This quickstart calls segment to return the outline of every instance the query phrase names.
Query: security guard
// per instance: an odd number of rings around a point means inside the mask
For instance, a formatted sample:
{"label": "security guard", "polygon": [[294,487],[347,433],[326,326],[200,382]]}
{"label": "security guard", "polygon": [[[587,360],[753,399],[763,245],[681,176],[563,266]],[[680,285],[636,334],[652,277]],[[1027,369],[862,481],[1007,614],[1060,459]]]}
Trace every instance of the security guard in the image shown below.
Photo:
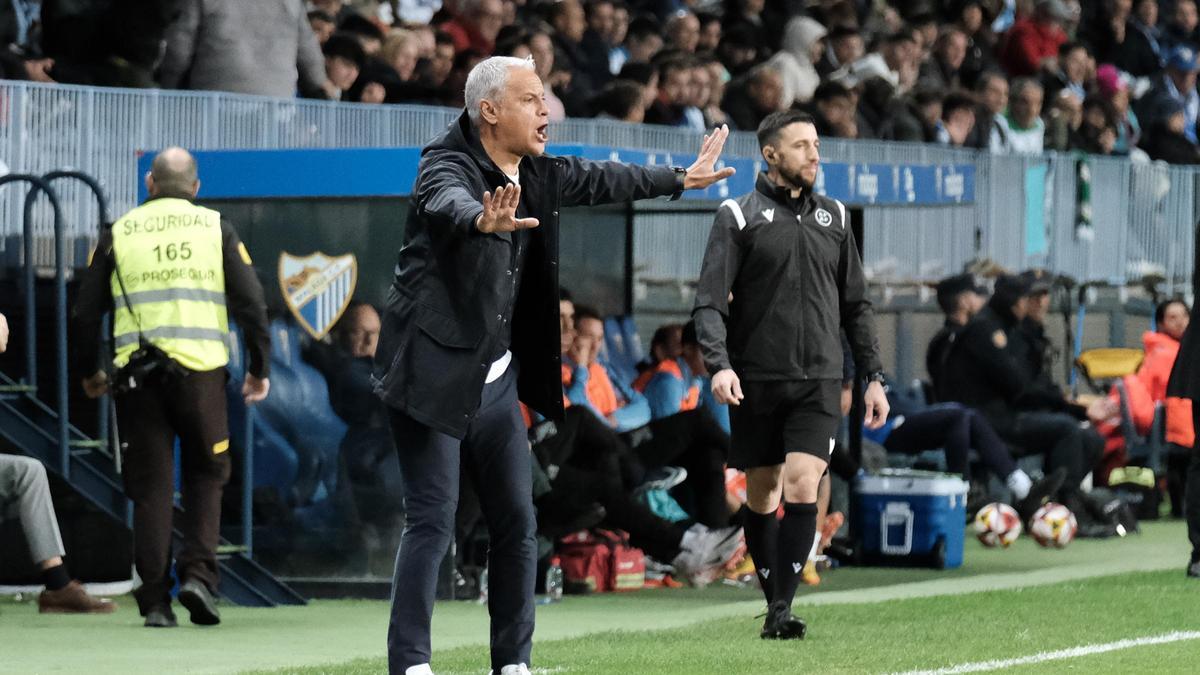
{"label": "security guard", "polygon": [[156,156],[145,182],[151,199],[121,217],[104,233],[82,282],[74,312],[76,352],[81,372],[95,373],[82,382],[87,395],[95,399],[110,388],[105,369],[97,370],[101,315],[112,308],[116,402],[125,451],[123,472],[127,494],[134,503],[135,566],[143,584],[134,593],[147,627],[175,627],[169,596],[174,483],[173,443],[179,436],[182,465],[183,547],[176,557],[180,602],[189,610],[192,623],[207,625],[220,623],[214,597],[218,582],[216,549],[219,539],[221,493],[230,471],[226,399],[228,314],[238,322],[250,354],[242,393],[247,404],[263,400],[268,392],[269,339],[264,294],[244,245],[218,212],[191,203],[200,188],[195,160],[186,150],[172,146]]}
{"label": "security guard", "polygon": [[1022,409],[1022,404],[1038,387],[1025,360],[1027,354],[1018,335],[1029,308],[1030,283],[1027,278],[1005,275],[997,279],[994,292],[986,307],[972,318],[951,348],[945,365],[943,393],[946,399],[978,409],[988,420],[1001,437],[1013,444],[1015,453],[1045,454],[1045,470],[1048,474],[1062,467],[1066,477],[1058,496],[1059,500],[1076,500],[1079,496],[1079,484],[1099,457],[1086,430],[1071,415],[1061,412]]}

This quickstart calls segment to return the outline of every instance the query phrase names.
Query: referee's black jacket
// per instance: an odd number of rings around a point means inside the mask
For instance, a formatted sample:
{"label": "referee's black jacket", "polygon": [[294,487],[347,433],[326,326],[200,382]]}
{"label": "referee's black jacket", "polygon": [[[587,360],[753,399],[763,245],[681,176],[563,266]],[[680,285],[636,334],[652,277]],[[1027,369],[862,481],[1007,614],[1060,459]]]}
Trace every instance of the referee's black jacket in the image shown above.
{"label": "referee's black jacket", "polygon": [[539,227],[516,233],[480,233],[475,226],[483,193],[510,183],[486,153],[465,111],[442,135],[423,149],[393,284],[389,291],[375,362],[375,390],[384,402],[434,430],[462,439],[478,409],[489,365],[509,347],[516,359],[519,398],[531,408],[551,419],[563,418],[559,325],[558,225],[560,207],[618,202],[675,194],[682,182],[670,167],[648,167],[553,156],[525,157],[518,166],[521,191],[518,217],[538,217]]}
{"label": "referee's black jacket", "polygon": [[744,380],[777,380],[842,379],[843,365],[840,331],[845,328],[858,372],[864,376],[882,370],[873,328],[873,315],[861,263],[843,204],[805,189],[796,200],[761,173],[754,191],[738,199],[725,200],[719,207],[706,249],[693,313],[705,362],[711,373],[731,367]]}

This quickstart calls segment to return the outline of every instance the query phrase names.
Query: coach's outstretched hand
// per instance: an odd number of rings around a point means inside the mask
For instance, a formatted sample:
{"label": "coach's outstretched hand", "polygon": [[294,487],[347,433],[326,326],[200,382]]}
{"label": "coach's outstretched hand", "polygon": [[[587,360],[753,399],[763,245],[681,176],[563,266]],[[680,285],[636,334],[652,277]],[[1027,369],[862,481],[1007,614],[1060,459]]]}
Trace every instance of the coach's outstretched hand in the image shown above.
{"label": "coach's outstretched hand", "polygon": [[731,167],[726,167],[716,171],[714,167],[720,156],[729,133],[728,125],[723,125],[711,134],[705,136],[701,149],[696,161],[688,168],[684,183],[684,189],[704,189],[717,182],[735,174],[735,169]]}
{"label": "coach's outstretched hand", "polygon": [[490,192],[485,192],[482,200],[483,210],[476,222],[477,229],[482,233],[509,232],[521,229],[529,229],[539,226],[538,218],[516,218],[515,215],[519,200],[521,189],[519,185],[509,185],[497,188],[494,194]]}

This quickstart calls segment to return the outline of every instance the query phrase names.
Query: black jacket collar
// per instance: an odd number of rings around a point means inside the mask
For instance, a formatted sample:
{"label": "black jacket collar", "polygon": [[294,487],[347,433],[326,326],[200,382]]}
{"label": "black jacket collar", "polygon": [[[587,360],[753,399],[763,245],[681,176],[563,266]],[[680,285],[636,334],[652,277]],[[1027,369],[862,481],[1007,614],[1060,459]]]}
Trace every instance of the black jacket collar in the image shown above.
{"label": "black jacket collar", "polygon": [[787,206],[798,212],[812,200],[813,192],[811,188],[802,189],[799,198],[793,198],[790,191],[769,179],[766,172],[760,172],[756,179],[756,191],[776,202]]}

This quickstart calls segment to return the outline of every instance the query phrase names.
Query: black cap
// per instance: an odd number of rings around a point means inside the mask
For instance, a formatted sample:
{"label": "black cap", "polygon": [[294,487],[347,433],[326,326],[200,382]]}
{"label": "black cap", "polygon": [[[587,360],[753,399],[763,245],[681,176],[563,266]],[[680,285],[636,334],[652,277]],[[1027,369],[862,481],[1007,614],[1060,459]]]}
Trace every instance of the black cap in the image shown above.
{"label": "black cap", "polygon": [[1028,281],[1021,276],[1005,274],[996,279],[993,295],[993,302],[1004,307],[1010,307],[1016,304],[1023,297],[1030,294]]}
{"label": "black cap", "polygon": [[961,274],[942,279],[936,286],[936,296],[938,305],[944,312],[948,313],[955,310],[955,299],[964,292],[972,292],[984,296],[988,295],[987,289],[978,284],[972,274]]}
{"label": "black cap", "polygon": [[1027,294],[1032,295],[1048,292],[1051,290],[1053,283],[1053,276],[1046,269],[1034,268],[1021,273],[1021,278],[1028,287]]}

